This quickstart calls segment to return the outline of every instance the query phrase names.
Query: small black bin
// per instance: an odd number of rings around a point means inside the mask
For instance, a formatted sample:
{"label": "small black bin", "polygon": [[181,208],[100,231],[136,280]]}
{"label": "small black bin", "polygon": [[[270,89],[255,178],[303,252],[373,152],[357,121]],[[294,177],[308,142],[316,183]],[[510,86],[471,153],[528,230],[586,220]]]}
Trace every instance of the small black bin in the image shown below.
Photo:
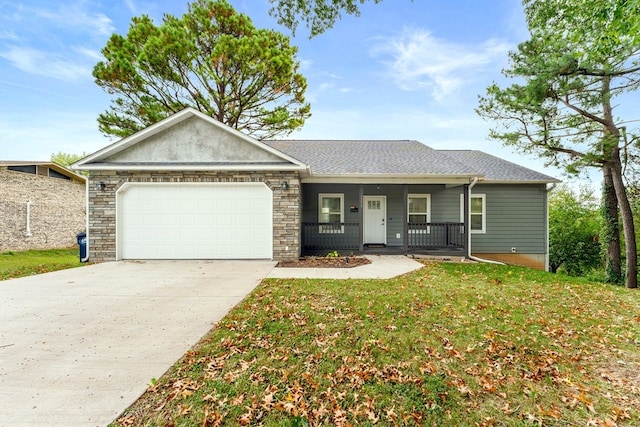
{"label": "small black bin", "polygon": [[77,242],[79,246],[79,254],[80,262],[87,262],[88,260],[87,247],[87,241],[86,234],[85,232],[81,232],[76,235]]}

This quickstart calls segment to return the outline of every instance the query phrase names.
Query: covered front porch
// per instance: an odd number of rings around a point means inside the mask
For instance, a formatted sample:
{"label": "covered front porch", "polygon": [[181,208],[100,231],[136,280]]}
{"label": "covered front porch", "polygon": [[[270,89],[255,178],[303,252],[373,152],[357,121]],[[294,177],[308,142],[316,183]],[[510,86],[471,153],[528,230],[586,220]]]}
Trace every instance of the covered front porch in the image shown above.
{"label": "covered front porch", "polygon": [[469,184],[326,184],[303,184],[303,220],[301,226],[301,256],[323,255],[336,251],[341,255],[356,254],[419,254],[441,256],[466,256],[469,239],[467,221]]}
{"label": "covered front porch", "polygon": [[466,242],[464,230],[464,223],[452,223],[407,223],[407,236],[402,240],[406,243],[401,246],[391,246],[384,243],[364,243],[363,234],[363,228],[360,223],[302,223],[302,256],[319,255],[325,255],[330,252],[337,251],[341,254],[416,254],[450,256],[466,256]]}

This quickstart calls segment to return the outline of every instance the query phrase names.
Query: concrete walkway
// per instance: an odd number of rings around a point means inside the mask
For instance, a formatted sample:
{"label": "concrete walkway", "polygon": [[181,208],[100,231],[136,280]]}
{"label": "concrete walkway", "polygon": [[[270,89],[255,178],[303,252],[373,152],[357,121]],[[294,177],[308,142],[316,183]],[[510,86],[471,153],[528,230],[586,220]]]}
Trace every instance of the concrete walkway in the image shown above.
{"label": "concrete walkway", "polygon": [[370,279],[386,279],[394,277],[422,268],[424,265],[403,255],[391,256],[385,255],[381,256],[371,255],[367,255],[365,256],[372,262],[366,265],[352,268],[275,268],[269,273],[267,277],[272,278],[307,278],[330,279],[347,279],[351,278]]}
{"label": "concrete walkway", "polygon": [[260,282],[276,263],[268,261],[140,261],[97,264],[74,269],[0,282],[0,426],[103,426],[111,422],[143,393],[152,378],[158,378],[185,353]]}

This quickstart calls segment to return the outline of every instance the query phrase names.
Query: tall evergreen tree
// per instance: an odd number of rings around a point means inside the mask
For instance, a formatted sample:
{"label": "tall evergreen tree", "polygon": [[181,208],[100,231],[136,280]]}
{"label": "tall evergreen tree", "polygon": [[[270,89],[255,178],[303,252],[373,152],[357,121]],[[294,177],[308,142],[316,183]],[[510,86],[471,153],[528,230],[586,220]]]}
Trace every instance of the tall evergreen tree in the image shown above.
{"label": "tall evergreen tree", "polygon": [[[605,199],[611,201],[614,193],[624,230],[626,253],[626,286],[637,288],[637,259],[634,222],[624,183],[621,152],[626,149],[624,134],[639,132],[630,127],[631,119],[618,117],[614,112],[617,99],[629,91],[636,91],[640,85],[640,1],[608,0],[597,2],[586,0],[524,0],[524,6],[531,37],[510,54],[510,67],[504,71],[505,76],[517,82],[507,87],[494,84],[489,87],[485,96],[481,97],[477,112],[483,117],[497,123],[489,135],[522,151],[545,158],[550,164],[566,167],[568,171],[575,172],[587,167],[599,167],[610,185],[605,185]],[[605,218],[615,221],[613,210]]]}
{"label": "tall evergreen tree", "polygon": [[187,107],[192,107],[232,127],[258,138],[270,138],[280,134],[286,134],[301,126],[310,115],[310,106],[305,100],[306,80],[299,72],[300,63],[296,60],[297,48],[290,45],[289,38],[276,31],[255,28],[248,16],[236,12],[226,0],[195,0],[181,18],[165,14],[162,24],[157,25],[146,15],[133,18],[126,37],[114,33],[102,51],[105,60],[98,63],[93,71],[96,83],[106,91],[116,96],[108,110],[98,117],[100,130],[107,135],[125,137]]}

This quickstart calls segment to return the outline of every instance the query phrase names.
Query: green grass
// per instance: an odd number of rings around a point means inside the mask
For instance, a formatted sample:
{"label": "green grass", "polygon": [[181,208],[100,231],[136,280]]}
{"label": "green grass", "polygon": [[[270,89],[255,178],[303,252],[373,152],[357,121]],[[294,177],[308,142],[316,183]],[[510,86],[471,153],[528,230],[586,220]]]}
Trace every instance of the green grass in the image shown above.
{"label": "green grass", "polygon": [[112,425],[204,426],[229,425],[300,426],[330,425],[501,426],[629,426],[640,425],[640,295],[635,291],[521,268],[479,264],[427,264],[422,270],[390,280],[266,280],[246,299],[233,310],[162,378],[150,380],[149,390]]}
{"label": "green grass", "polygon": [[0,280],[4,280],[75,267],[78,267],[84,264],[79,262],[78,248],[69,248],[65,249],[38,250],[22,251],[9,251],[0,253]]}

